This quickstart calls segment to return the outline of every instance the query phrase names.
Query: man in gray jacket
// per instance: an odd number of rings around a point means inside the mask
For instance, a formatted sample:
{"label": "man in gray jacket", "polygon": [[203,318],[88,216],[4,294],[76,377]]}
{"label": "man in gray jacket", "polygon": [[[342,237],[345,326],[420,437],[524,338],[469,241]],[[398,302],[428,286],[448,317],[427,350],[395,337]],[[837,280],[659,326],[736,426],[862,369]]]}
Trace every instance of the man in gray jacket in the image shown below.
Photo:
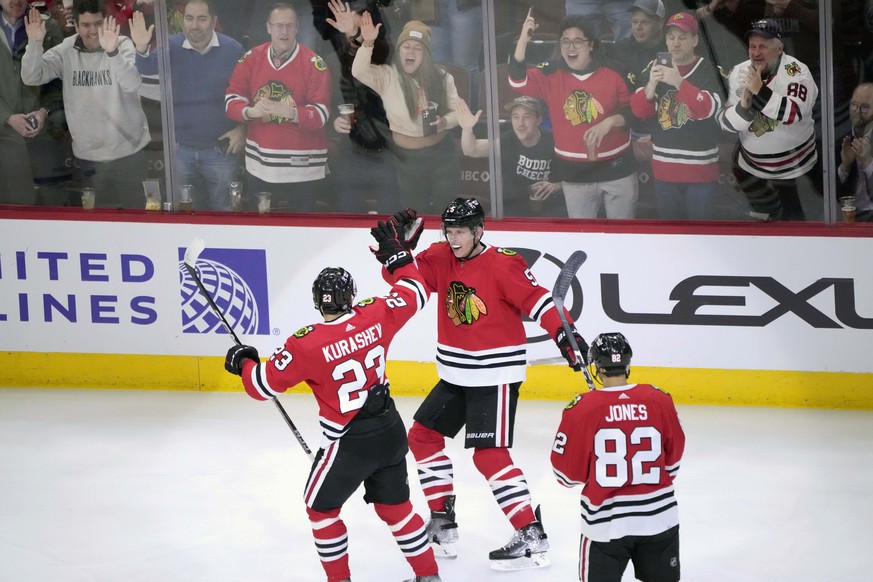
{"label": "man in gray jacket", "polygon": [[142,79],[135,65],[135,49],[130,39],[119,34],[119,27],[113,17],[104,18],[99,0],[75,0],[73,10],[76,34],[66,38],[60,45],[44,52],[42,44],[46,30],[44,21],[32,11],[25,19],[28,42],[21,66],[21,78],[26,85],[41,85],[57,78],[62,78],[65,111],[72,139],[73,152],[82,174],[82,183],[95,188],[97,206],[143,208],[144,201],[141,183],[147,176],[147,161],[143,149],[151,139],[138,92]]}

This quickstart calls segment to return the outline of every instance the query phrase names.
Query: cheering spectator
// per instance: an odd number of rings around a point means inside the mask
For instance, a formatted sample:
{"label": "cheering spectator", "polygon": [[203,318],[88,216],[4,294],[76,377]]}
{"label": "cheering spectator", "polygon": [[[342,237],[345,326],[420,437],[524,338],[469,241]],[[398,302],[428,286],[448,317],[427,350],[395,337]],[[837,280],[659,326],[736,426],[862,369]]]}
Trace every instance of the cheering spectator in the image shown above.
{"label": "cheering spectator", "polygon": [[634,218],[638,195],[638,187],[633,156],[627,126],[633,118],[629,108],[631,95],[626,82],[617,71],[602,65],[599,53],[600,41],[590,23],[580,16],[566,17],[560,25],[559,54],[554,62],[542,67],[526,68],[525,59],[526,47],[537,24],[529,12],[524,22],[509,67],[509,82],[512,89],[520,93],[544,100],[548,106],[554,134],[556,156],[553,171],[561,180],[568,213],[570,218],[597,218],[601,205],[605,206],[607,218]]}
{"label": "cheering spectator", "polygon": [[446,138],[448,129],[458,126],[455,110],[459,99],[452,75],[434,64],[430,53],[431,35],[429,27],[420,21],[411,21],[406,24],[398,38],[393,65],[373,63],[373,49],[382,24],[374,24],[370,12],[365,12],[361,20],[362,46],[357,50],[352,67],[354,77],[375,91],[382,98],[394,142],[403,205],[417,207],[425,213],[435,213],[438,209],[436,204],[457,194],[459,183],[459,163],[454,141]]}
{"label": "cheering spectator", "polygon": [[97,205],[104,206],[143,207],[141,182],[147,177],[147,162],[143,149],[150,140],[150,134],[138,93],[142,79],[135,65],[135,49],[129,38],[120,35],[118,25],[112,17],[105,18],[99,0],[76,0],[73,7],[76,34],[66,38],[57,46],[45,52],[42,44],[46,35],[46,24],[37,11],[31,11],[26,20],[28,44],[22,60],[21,76],[25,84],[39,86],[57,78],[62,79],[64,108],[72,139],[72,149],[81,169],[83,184],[95,188]]}
{"label": "cheering spectator", "polygon": [[[228,119],[224,112],[224,92],[237,62],[245,51],[237,41],[215,31],[217,18],[210,0],[187,0],[184,6],[183,33],[169,37],[170,65],[173,95],[178,183],[194,185],[193,196],[195,207],[217,210],[230,210],[229,183],[235,179],[239,166],[239,155],[244,147],[245,127]],[[149,51],[154,25],[147,28],[143,14],[136,11],[131,21],[131,35],[137,51],[136,66],[143,75],[156,75],[158,71],[157,53]]]}
{"label": "cheering spectator", "polygon": [[[504,213],[508,216],[551,217],[566,217],[566,211],[560,199],[561,183],[550,181],[551,167],[554,155],[554,144],[551,131],[542,127],[543,111],[541,101],[530,97],[520,96],[504,106],[510,112],[511,128],[500,133],[500,155]],[[463,153],[469,157],[486,158],[490,150],[489,140],[475,138],[474,127],[480,118],[481,110],[473,115],[462,98],[458,103],[457,116],[462,129],[461,144]]]}
{"label": "cheering spectator", "polygon": [[749,59],[733,68],[729,77],[730,92],[727,105],[717,116],[723,130],[739,134],[740,143],[736,156],[734,171],[738,186],[746,196],[752,208],[752,218],[759,220],[805,220],[797,189],[797,179],[816,168],[817,156],[812,109],[818,95],[818,89],[807,66],[792,56],[784,53],[781,28],[775,20],[765,19],[754,22],[747,34]]}

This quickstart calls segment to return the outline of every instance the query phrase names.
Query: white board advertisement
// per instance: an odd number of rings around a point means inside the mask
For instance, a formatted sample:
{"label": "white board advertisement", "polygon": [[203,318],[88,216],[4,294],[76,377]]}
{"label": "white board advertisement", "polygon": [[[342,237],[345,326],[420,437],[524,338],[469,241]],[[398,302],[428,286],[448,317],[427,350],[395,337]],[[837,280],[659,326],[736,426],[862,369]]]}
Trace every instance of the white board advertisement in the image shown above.
{"label": "white board advertisement", "polygon": [[[369,250],[369,229],[340,227],[35,220],[0,220],[0,351],[183,355],[222,355],[231,341],[182,266],[182,254],[195,237],[207,244],[196,265],[204,281],[242,339],[267,354],[301,326],[320,319],[312,304],[311,283],[323,266],[343,266],[355,276],[360,298],[387,292],[378,263]],[[587,340],[604,331],[623,331],[634,347],[636,365],[647,366],[727,369],[872,372],[873,358],[869,357],[873,325],[873,239],[830,236],[744,236],[636,233],[510,231],[487,229],[485,243],[513,248],[526,257],[537,280],[551,289],[563,263],[575,249],[588,253],[565,302]],[[443,298],[433,296],[426,310],[410,322],[392,346],[393,360],[434,361],[436,312]],[[554,344],[535,323],[527,322],[530,360],[558,357]],[[421,246],[439,239],[439,234],[432,223],[422,236]]]}

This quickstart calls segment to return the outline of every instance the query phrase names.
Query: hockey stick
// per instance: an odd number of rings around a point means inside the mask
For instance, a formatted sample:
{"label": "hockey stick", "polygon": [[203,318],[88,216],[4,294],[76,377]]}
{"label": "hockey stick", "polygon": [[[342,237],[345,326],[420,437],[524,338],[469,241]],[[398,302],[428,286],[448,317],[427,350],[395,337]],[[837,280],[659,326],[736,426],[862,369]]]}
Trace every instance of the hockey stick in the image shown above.
{"label": "hockey stick", "polygon": [[[210,294],[204,286],[196,270],[196,262],[199,256],[205,248],[205,241],[196,237],[187,248],[184,257],[184,266],[213,311],[219,318],[223,325],[237,345],[243,344],[232,328]],[[302,435],[288,415],[277,397],[271,399],[302,448],[310,460],[314,460],[313,454]]]}
{"label": "hockey stick", "polygon": [[579,269],[588,257],[584,251],[578,250],[573,252],[561,270],[552,291],[552,298],[558,311],[563,329],[574,352],[577,361],[582,363],[581,369],[590,390],[595,390],[593,380],[585,364],[587,360],[587,354],[582,354],[573,334],[573,330],[566,316],[563,303],[567,293]]}

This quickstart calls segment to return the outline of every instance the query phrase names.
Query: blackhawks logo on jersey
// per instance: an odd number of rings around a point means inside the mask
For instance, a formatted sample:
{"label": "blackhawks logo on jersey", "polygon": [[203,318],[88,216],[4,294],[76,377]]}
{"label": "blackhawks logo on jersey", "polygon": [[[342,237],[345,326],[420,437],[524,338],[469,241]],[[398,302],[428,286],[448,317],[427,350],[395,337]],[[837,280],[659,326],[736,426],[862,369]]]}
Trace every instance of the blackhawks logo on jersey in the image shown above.
{"label": "blackhawks logo on jersey", "polygon": [[[253,104],[257,103],[262,99],[268,99],[274,101],[280,101],[290,106],[294,104],[292,97],[292,90],[280,81],[270,81],[258,89],[253,100]],[[281,123],[288,120],[287,118],[270,115],[266,115],[261,118],[264,123]]]}
{"label": "blackhawks logo on jersey", "polygon": [[801,73],[801,69],[798,63],[794,61],[784,66],[786,73],[790,76],[795,76]]}
{"label": "blackhawks logo on jersey", "polygon": [[777,120],[769,118],[768,116],[764,115],[759,111],[756,111],[754,118],[749,128],[749,131],[759,137],[768,132],[772,132],[778,124]]}
{"label": "blackhawks logo on jersey", "polygon": [[604,110],[602,106],[593,95],[581,90],[575,90],[565,101],[563,108],[565,118],[570,122],[572,126],[577,126],[584,123],[589,124],[594,123],[600,116],[604,114]]}
{"label": "blackhawks logo on jersey", "polygon": [[579,394],[575,396],[573,400],[572,400],[565,406],[565,410],[569,410],[576,406],[582,399],[584,395],[580,394]]}
{"label": "blackhawks logo on jersey", "polygon": [[508,256],[515,256],[519,253],[511,249],[501,247],[497,249],[498,254],[499,253]]}
{"label": "blackhawks logo on jersey", "polygon": [[370,298],[366,298],[359,301],[357,304],[358,307],[363,307],[375,303],[375,298],[371,297]]}
{"label": "blackhawks logo on jersey", "polygon": [[310,59],[315,69],[320,72],[324,72],[327,68],[326,65],[321,57],[317,55],[315,55]]}
{"label": "blackhawks logo on jersey", "polygon": [[688,107],[683,103],[677,99],[677,91],[674,89],[669,91],[662,97],[658,100],[658,109],[657,113],[658,121],[662,129],[679,128],[690,120],[690,115]]}
{"label": "blackhawks logo on jersey", "polygon": [[468,287],[461,282],[454,281],[449,285],[445,301],[448,316],[456,326],[465,325],[471,325],[482,316],[487,314],[487,308],[483,301],[476,294],[476,289]]}
{"label": "blackhawks logo on jersey", "polygon": [[311,325],[307,325],[297,330],[293,335],[296,338],[302,338],[310,333],[314,331],[314,327]]}

